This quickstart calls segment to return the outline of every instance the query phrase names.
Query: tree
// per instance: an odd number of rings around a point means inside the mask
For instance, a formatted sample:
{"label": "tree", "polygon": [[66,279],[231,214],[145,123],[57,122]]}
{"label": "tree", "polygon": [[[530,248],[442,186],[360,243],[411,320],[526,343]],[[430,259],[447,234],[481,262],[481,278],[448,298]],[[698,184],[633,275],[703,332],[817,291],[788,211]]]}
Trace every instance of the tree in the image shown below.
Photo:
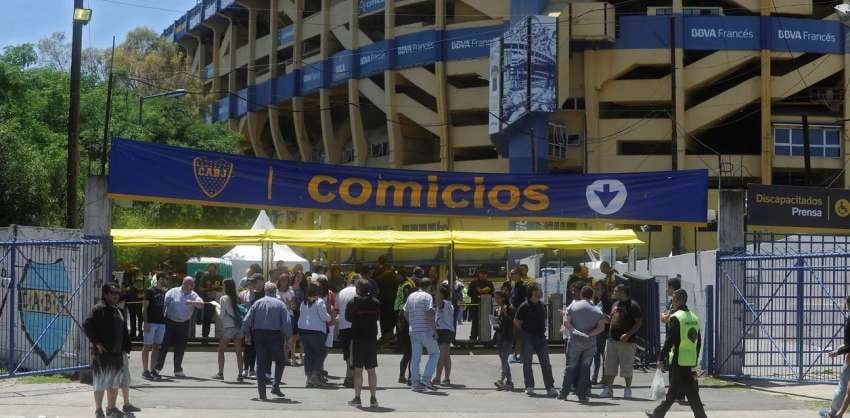
{"label": "tree", "polygon": [[[64,34],[56,33],[34,45],[30,44],[7,46],[0,57],[0,145],[0,225],[17,224],[44,226],[61,226],[64,213],[65,165],[68,99],[68,68],[69,54]],[[110,135],[187,147],[233,153],[239,153],[238,136],[221,124],[207,124],[199,116],[199,108],[209,100],[201,95],[156,100],[145,104],[145,125],[137,124],[138,97],[175,88],[185,88],[190,91],[201,91],[200,81],[187,71],[184,57],[176,46],[158,36],[150,28],[133,29],[116,49],[115,67],[116,81],[113,96],[111,130]],[[131,208],[116,208],[113,221],[114,227],[157,228],[249,227],[256,215],[256,210],[136,202]],[[90,49],[84,55],[81,106],[81,167],[83,174],[99,172],[103,133],[108,51]],[[76,187],[82,195],[83,182]]]}
{"label": "tree", "polygon": [[3,53],[0,58],[3,62],[22,68],[26,68],[32,66],[38,61],[38,55],[33,44],[29,43],[13,46],[7,46],[3,48]]}
{"label": "tree", "polygon": [[64,32],[55,32],[48,37],[41,39],[38,43],[38,54],[40,64],[47,67],[51,67],[55,69],[61,69],[65,70],[69,69],[70,63],[70,45]]}

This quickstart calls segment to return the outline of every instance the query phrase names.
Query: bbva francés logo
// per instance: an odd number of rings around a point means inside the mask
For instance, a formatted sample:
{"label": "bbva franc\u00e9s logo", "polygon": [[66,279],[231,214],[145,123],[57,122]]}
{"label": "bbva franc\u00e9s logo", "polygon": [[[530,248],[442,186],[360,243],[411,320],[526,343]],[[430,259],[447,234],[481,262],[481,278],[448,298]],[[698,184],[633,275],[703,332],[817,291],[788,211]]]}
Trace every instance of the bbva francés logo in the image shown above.
{"label": "bbva franc\u00e9s logo", "polygon": [[222,158],[215,160],[202,156],[193,159],[193,168],[194,176],[198,185],[204,194],[210,198],[214,198],[220,194],[227,186],[234,173],[234,164]]}

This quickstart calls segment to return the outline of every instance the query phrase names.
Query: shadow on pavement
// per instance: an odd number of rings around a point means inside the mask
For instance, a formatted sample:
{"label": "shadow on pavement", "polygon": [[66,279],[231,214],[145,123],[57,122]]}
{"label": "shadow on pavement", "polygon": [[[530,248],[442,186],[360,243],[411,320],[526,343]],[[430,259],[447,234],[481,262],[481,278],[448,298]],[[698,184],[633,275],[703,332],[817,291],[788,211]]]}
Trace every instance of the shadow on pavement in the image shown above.
{"label": "shadow on pavement", "polygon": [[300,404],[301,402],[294,400],[286,398],[273,398],[262,400],[256,397],[251,399],[251,400],[259,402],[267,403],[282,404]]}
{"label": "shadow on pavement", "polygon": [[369,407],[365,407],[361,406],[362,407],[357,407],[357,409],[364,412],[381,413],[386,413],[395,412],[396,410],[392,408],[380,407],[373,408]]}

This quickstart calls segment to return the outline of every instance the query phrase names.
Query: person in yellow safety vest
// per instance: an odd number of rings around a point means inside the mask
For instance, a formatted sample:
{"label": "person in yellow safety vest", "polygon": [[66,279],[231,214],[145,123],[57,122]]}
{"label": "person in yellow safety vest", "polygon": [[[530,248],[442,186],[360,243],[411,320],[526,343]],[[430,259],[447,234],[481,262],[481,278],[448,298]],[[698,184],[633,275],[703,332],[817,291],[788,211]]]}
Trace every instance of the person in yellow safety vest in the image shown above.
{"label": "person in yellow safety vest", "polygon": [[666,399],[653,411],[647,411],[646,415],[651,418],[663,418],[681,393],[685,394],[696,418],[707,418],[706,414],[698,392],[698,383],[692,368],[697,366],[701,343],[701,335],[698,318],[695,314],[689,311],[686,305],[688,296],[686,290],[680,289],[673,293],[673,308],[675,312],[670,318],[667,335],[664,346],[659,354],[657,368],[663,368],[663,358],[668,356],[670,371],[670,385],[668,389]]}

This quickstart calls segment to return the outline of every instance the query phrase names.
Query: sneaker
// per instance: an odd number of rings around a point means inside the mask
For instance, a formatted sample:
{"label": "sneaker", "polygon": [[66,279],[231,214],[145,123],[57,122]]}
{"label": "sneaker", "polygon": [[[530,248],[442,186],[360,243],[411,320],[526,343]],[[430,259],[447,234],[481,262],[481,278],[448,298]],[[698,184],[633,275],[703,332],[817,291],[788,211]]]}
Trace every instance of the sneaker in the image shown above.
{"label": "sneaker", "polygon": [[564,392],[560,392],[557,397],[558,400],[566,401],[568,397],[568,393]]}
{"label": "sneaker", "polygon": [[450,379],[444,379],[441,384],[443,386],[451,386],[451,382]]}
{"label": "sneaker", "polygon": [[402,384],[406,384],[408,381],[407,379],[403,377],[399,377],[398,379],[398,383]]}
{"label": "sneaker", "polygon": [[502,380],[498,380],[493,382],[494,386],[500,391],[504,390],[504,383]]}
{"label": "sneaker", "polygon": [[122,411],[126,414],[128,414],[141,411],[141,409],[131,404],[127,403],[123,405]]}
{"label": "sneaker", "polygon": [[833,418],[833,415],[826,409],[820,409],[819,414],[820,417],[823,418]]}
{"label": "sneaker", "polygon": [[273,389],[269,392],[272,394],[282,398],[285,397],[284,393],[281,391],[279,387],[276,386],[272,388]]}
{"label": "sneaker", "polygon": [[432,383],[427,381],[427,379],[420,383],[420,385],[425,387],[426,388],[431,391],[437,391],[438,389],[437,387],[432,384]]}
{"label": "sneaker", "polygon": [[645,415],[649,418],[655,418],[654,411],[645,411]]}
{"label": "sneaker", "polygon": [[249,369],[247,377],[250,378],[255,378],[256,376],[256,375],[255,371]]}
{"label": "sneaker", "polygon": [[121,411],[116,408],[107,408],[106,413],[107,417],[112,418],[123,418],[126,416]]}
{"label": "sneaker", "polygon": [[356,397],[349,401],[348,404],[350,406],[358,407],[362,406],[361,398],[360,397]]}
{"label": "sneaker", "polygon": [[105,415],[103,410],[101,409],[97,409],[95,412],[95,417],[98,418],[106,418],[106,415]]}
{"label": "sneaker", "polygon": [[223,373],[220,372],[213,376],[212,375],[212,379],[219,380],[224,380],[224,378]]}
{"label": "sneaker", "polygon": [[558,395],[558,391],[553,388],[549,388],[548,390],[547,388],[547,396],[552,397],[557,397]]}
{"label": "sneaker", "polygon": [[623,398],[626,399],[631,399],[632,397],[632,389],[630,388],[625,388]]}
{"label": "sneaker", "polygon": [[431,382],[430,382],[432,386],[436,386],[440,385],[440,379],[436,378],[432,379]]}
{"label": "sneaker", "polygon": [[151,372],[147,371],[144,371],[142,375],[142,378],[146,380],[153,380],[154,378]]}
{"label": "sneaker", "polygon": [[525,391],[528,396],[533,396],[534,394],[534,388],[526,388],[526,390]]}
{"label": "sneaker", "polygon": [[511,381],[507,381],[503,386],[503,390],[508,391],[513,391],[514,389],[514,383]]}
{"label": "sneaker", "polygon": [[377,400],[374,396],[370,398],[370,408],[378,408],[379,405]]}
{"label": "sneaker", "polygon": [[518,357],[520,356],[514,356],[510,361],[511,364],[517,364],[522,363],[522,360]]}
{"label": "sneaker", "polygon": [[578,399],[579,403],[586,404],[590,402],[590,399],[587,397],[581,397]]}
{"label": "sneaker", "polygon": [[175,373],[174,371],[174,376],[177,378],[184,378],[187,376],[181,371],[176,371]]}
{"label": "sneaker", "polygon": [[613,397],[613,393],[612,389],[608,388],[606,388],[600,393],[599,397],[602,398],[611,398]]}
{"label": "sneaker", "polygon": [[150,373],[154,380],[155,379],[157,381],[161,381],[162,379],[162,377],[157,370],[153,369]]}
{"label": "sneaker", "polygon": [[425,392],[427,389],[424,385],[420,384],[418,384],[412,386],[412,391],[417,392]]}
{"label": "sneaker", "polygon": [[238,376],[237,377],[237,382],[244,382],[244,376],[242,372],[239,372]]}

